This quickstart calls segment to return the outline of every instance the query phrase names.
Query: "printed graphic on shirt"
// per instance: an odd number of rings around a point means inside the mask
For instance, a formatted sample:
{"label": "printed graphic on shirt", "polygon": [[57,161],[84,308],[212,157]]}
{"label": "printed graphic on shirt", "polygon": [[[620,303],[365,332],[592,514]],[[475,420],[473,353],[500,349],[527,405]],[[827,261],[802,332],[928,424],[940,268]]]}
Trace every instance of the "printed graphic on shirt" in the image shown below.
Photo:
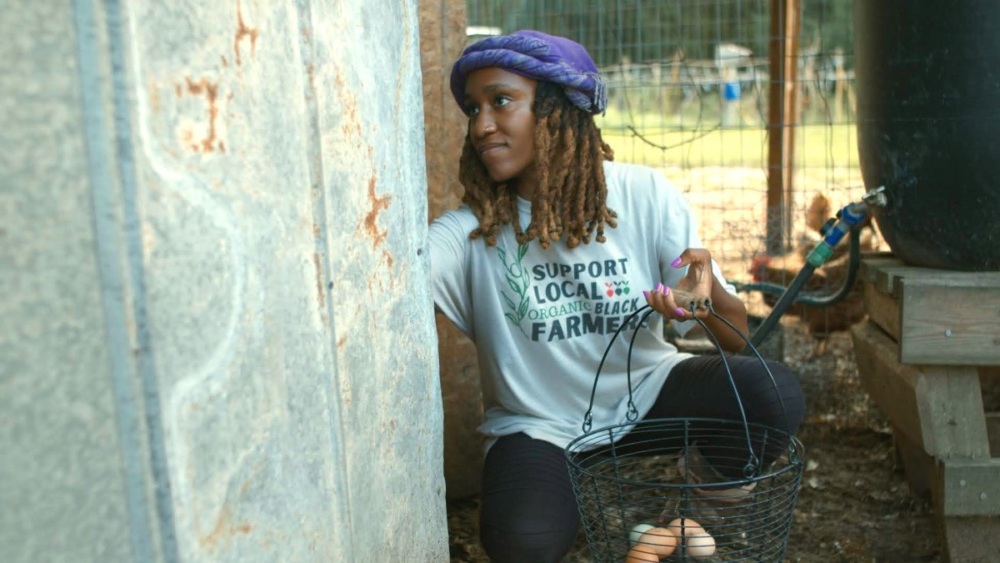
{"label": "printed graphic on shirt", "polygon": [[552,262],[527,266],[523,263],[528,245],[520,245],[515,258],[498,246],[497,253],[505,269],[506,287],[500,290],[506,318],[528,338],[534,341],[549,342],[568,339],[588,334],[613,334],[625,322],[629,323],[628,330],[635,330],[641,315],[629,319],[630,315],[646,304],[640,292],[633,292],[628,279],[628,258],[572,263]]}
{"label": "printed graphic on shirt", "polygon": [[499,256],[506,270],[506,281],[514,295],[514,299],[501,290],[501,295],[506,309],[505,316],[527,336],[522,325],[522,321],[527,313],[530,303],[528,292],[530,288],[530,279],[527,271],[521,263],[528,248],[527,244],[520,244],[518,250],[516,258],[509,261],[506,251],[500,247],[496,247]]}

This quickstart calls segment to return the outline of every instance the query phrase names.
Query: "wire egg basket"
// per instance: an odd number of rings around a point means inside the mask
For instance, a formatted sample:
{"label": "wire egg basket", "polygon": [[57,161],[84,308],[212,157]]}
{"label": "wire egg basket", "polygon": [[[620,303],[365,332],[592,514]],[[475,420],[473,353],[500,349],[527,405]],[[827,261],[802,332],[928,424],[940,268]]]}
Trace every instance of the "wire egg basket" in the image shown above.
{"label": "wire egg basket", "polygon": [[[667,418],[640,420],[632,402],[630,362],[637,327],[629,347],[629,409],[626,423],[592,430],[591,415],[597,383],[604,361],[598,366],[590,405],[583,422],[583,434],[568,444],[565,450],[573,487],[593,562],[625,561],[632,563],[667,561],[747,561],[772,562],[783,560],[804,465],[802,442],[783,429],[748,422],[725,354],[702,320],[697,319],[718,349],[740,408],[741,420],[694,418]],[[710,300],[675,291],[675,300],[693,312],[700,308],[729,324],[712,309]],[[624,327],[641,325],[653,310],[646,305],[631,316],[643,315],[639,323],[623,322],[606,349],[605,358]],[[765,360],[742,333],[749,352],[756,356],[770,376]],[[742,475],[737,478],[724,478],[721,473]],[[704,461],[703,453],[712,459],[711,467]],[[760,459],[773,459],[766,468]]]}

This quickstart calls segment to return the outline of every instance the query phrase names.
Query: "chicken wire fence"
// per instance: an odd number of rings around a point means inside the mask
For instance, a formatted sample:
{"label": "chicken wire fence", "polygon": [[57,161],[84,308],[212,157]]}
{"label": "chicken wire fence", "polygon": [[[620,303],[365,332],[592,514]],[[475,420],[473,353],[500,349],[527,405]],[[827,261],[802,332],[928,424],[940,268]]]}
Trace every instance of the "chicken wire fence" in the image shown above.
{"label": "chicken wire fence", "polygon": [[[617,160],[654,166],[684,192],[698,215],[703,244],[711,250],[729,279],[741,286],[763,281],[785,286],[800,269],[805,253],[820,239],[818,228],[842,207],[865,193],[858,162],[855,127],[852,0],[578,0],[466,0],[469,40],[529,28],[572,38],[587,47],[607,80],[608,109],[597,121]],[[810,330],[818,337],[856,321],[864,314],[859,302],[838,305],[839,309],[790,310],[810,322]],[[835,256],[805,289],[832,294],[844,279]],[[742,294],[753,315],[765,315],[776,297],[745,290]],[[863,238],[864,250],[878,249],[878,238],[873,226]]]}

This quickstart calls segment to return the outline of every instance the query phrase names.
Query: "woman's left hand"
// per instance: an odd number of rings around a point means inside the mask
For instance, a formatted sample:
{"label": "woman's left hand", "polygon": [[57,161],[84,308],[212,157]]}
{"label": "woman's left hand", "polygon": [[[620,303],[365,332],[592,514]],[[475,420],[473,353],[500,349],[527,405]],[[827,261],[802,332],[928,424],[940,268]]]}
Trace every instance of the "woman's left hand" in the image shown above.
{"label": "woman's left hand", "polygon": [[[714,276],[712,269],[712,257],[710,251],[700,248],[688,248],[676,259],[671,264],[671,268],[681,268],[688,266],[687,274],[677,283],[676,289],[682,290],[700,297],[711,297],[713,292]],[[677,314],[676,318],[680,319],[691,318],[691,312],[682,310],[685,315]],[[697,310],[697,316],[702,318],[708,316],[708,312],[704,310]]]}
{"label": "woman's left hand", "polygon": [[[711,267],[712,262],[711,253],[705,249],[694,249],[688,248],[670,265],[675,268],[689,266],[687,274],[678,283],[675,289],[682,290],[700,297],[708,297],[712,296],[714,277]],[[691,319],[691,311],[685,309],[678,306],[670,289],[660,284],[651,291],[644,292],[648,304],[655,310],[667,318],[682,320]],[[702,318],[707,317],[709,313],[705,309],[700,309],[695,312],[697,317]]]}
{"label": "woman's left hand", "polygon": [[[688,293],[701,298],[708,297],[711,301],[711,311],[699,308],[694,313],[694,317],[703,320],[705,329],[715,335],[721,348],[729,352],[738,352],[743,349],[749,331],[747,312],[744,303],[736,296],[727,292],[722,284],[716,284],[716,278],[713,271],[711,254],[708,250],[689,248],[670,264],[674,268],[688,267],[686,274],[676,285],[674,289]],[[673,290],[659,284],[653,291],[644,292],[647,301],[652,308],[668,319],[687,320],[693,319],[691,311],[677,306]]]}

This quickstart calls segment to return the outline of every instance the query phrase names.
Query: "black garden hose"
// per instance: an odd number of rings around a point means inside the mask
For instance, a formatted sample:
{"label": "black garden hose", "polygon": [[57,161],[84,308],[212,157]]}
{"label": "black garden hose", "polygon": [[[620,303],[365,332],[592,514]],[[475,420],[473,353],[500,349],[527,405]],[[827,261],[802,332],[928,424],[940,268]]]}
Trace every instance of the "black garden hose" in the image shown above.
{"label": "black garden hose", "polygon": [[[750,342],[754,348],[758,348],[769,335],[781,317],[791,305],[798,303],[809,306],[822,307],[829,307],[843,300],[851,291],[855,283],[860,262],[860,229],[850,229],[848,273],[843,286],[836,292],[826,295],[817,296],[813,294],[800,295],[802,288],[817,268],[807,261],[803,267],[792,280],[788,287],[769,283],[735,284],[738,291],[758,291],[782,295],[769,314],[751,336]],[[751,353],[749,345],[740,352],[745,355]]]}

